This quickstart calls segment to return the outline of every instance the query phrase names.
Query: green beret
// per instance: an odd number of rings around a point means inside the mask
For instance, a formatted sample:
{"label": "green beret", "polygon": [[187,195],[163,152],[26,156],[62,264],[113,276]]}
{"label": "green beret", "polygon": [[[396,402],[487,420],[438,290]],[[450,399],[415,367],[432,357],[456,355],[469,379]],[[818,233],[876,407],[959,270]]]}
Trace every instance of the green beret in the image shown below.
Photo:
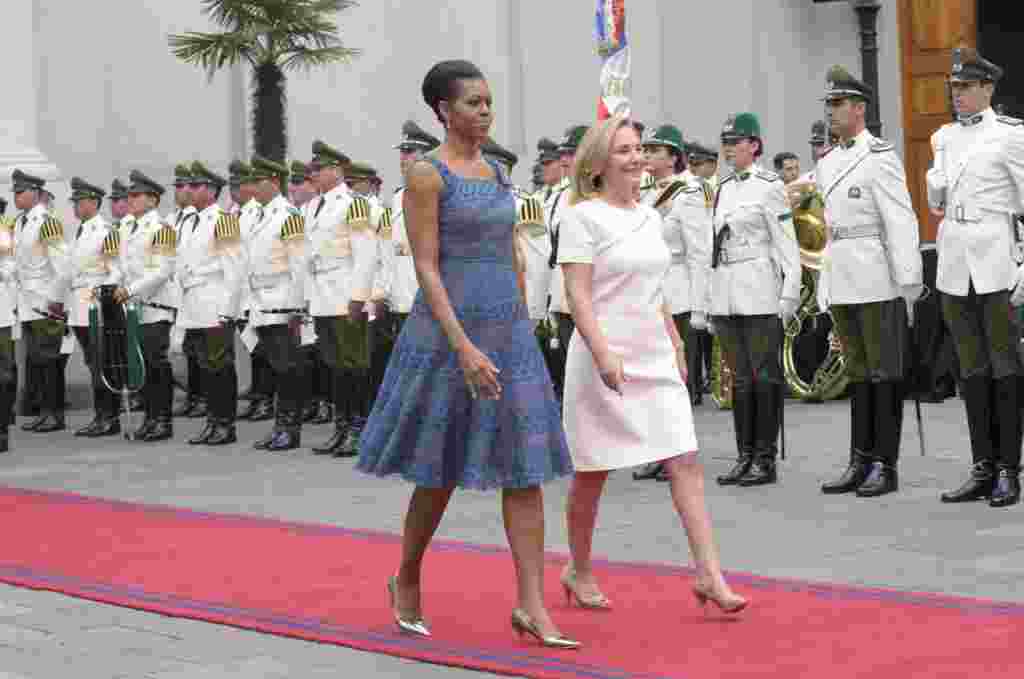
{"label": "green beret", "polygon": [[254,155],[251,159],[250,164],[251,172],[250,176],[256,181],[267,179],[284,178],[286,181],[289,174],[289,168],[285,165],[258,155]]}
{"label": "green beret", "polygon": [[558,148],[560,153],[575,152],[590,127],[583,125],[578,125],[567,128],[562,141]]}
{"label": "green beret", "polygon": [[122,200],[128,198],[128,191],[127,186],[118,179],[114,178],[111,185],[110,200]]}
{"label": "green beret", "polygon": [[13,190],[15,193],[28,190],[43,190],[46,183],[44,179],[26,173],[16,168],[12,174]]}
{"label": "green beret", "polygon": [[509,167],[514,167],[518,161],[518,156],[514,153],[496,143],[492,140],[488,140],[482,145],[481,150],[483,154],[496,160]]}
{"label": "green beret", "polygon": [[955,48],[952,54],[952,63],[950,77],[950,81],[955,82],[984,81],[996,82],[1002,78],[1004,72],[1002,68],[985,59],[973,48]]}
{"label": "green beret", "polygon": [[377,172],[372,166],[363,163],[351,162],[345,172],[346,179],[361,180],[369,180],[376,176]]}
{"label": "green beret", "polygon": [[192,174],[187,164],[177,164],[174,169],[174,186],[179,188],[182,186],[187,185],[192,178]]}
{"label": "green beret", "polygon": [[291,184],[299,185],[310,179],[307,165],[300,161],[296,160],[291,163],[290,169],[291,171]]}
{"label": "green beret", "polygon": [[147,194],[157,196],[162,196],[165,191],[164,187],[141,172],[137,170],[131,170],[129,177],[130,184],[128,190],[128,194]]}
{"label": "green beret", "polygon": [[402,127],[402,139],[394,148],[406,151],[415,151],[428,152],[441,145],[440,140],[425,131],[412,120],[407,120]]}
{"label": "green beret", "polygon": [[663,146],[673,148],[682,153],[685,153],[685,146],[682,133],[678,128],[672,125],[666,124],[658,128],[654,133],[643,142],[643,146]]}
{"label": "green beret", "polygon": [[88,199],[100,200],[106,195],[106,191],[101,188],[91,184],[76,176],[72,178],[70,184],[72,192],[71,199],[73,201]]}
{"label": "green beret", "polygon": [[197,160],[192,163],[191,168],[192,179],[189,183],[198,184],[205,184],[213,186],[216,188],[221,188],[228,183],[224,178],[208,169],[202,162]]}
{"label": "green beret", "polygon": [[312,163],[316,168],[322,168],[334,166],[344,167],[351,162],[350,158],[343,153],[329,146],[321,140],[315,140],[312,145],[312,152],[313,156]]}
{"label": "green beret", "polygon": [[759,120],[756,114],[745,112],[728,117],[723,128],[721,138],[723,142],[735,142],[742,139],[749,138],[761,138],[762,132]]}
{"label": "green beret", "polygon": [[873,92],[871,87],[853,77],[846,69],[837,65],[830,68],[826,75],[825,93],[823,100],[827,101],[855,97],[867,100],[872,98]]}

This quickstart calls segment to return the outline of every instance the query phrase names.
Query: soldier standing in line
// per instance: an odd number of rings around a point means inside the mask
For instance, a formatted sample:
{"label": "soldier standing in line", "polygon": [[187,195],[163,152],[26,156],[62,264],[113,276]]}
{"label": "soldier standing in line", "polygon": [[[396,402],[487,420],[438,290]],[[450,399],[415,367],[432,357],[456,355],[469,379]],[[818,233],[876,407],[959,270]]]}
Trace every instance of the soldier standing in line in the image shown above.
{"label": "soldier standing in line", "polygon": [[537,142],[538,162],[541,167],[542,187],[541,202],[546,205],[555,187],[563,178],[563,172],[557,143],[547,137],[543,137]]}
{"label": "soldier standing in line", "polygon": [[9,426],[14,423],[14,412],[18,383],[18,371],[16,355],[17,291],[16,266],[14,251],[16,221],[6,215],[7,200],[0,196],[0,453],[9,452]]}
{"label": "soldier standing in line", "polygon": [[199,212],[198,219],[193,231],[178,250],[176,261],[183,293],[179,319],[186,332],[184,350],[196,358],[202,372],[201,380],[209,406],[209,413],[205,427],[188,442],[194,445],[225,445],[236,441],[237,377],[235,366],[235,343],[234,332],[240,311],[240,297],[242,282],[245,278],[245,262],[241,252],[241,228],[237,217],[226,214],[216,202],[227,180],[211,171],[201,161],[195,161],[191,167],[193,176],[190,182],[194,205]]}
{"label": "soldier standing in line", "polygon": [[898,490],[897,464],[902,430],[908,340],[908,316],[922,291],[922,264],[918,244],[919,225],[911,203],[904,167],[892,144],[874,136],[865,127],[866,104],[874,93],[839,65],[828,70],[825,96],[833,131],[839,136],[839,144],[817,162],[814,185],[824,198],[828,238],[826,262],[818,282],[818,302],[821,309],[831,308],[836,330],[841,338],[847,373],[851,383],[851,443],[847,471],[836,481],[822,485],[822,492],[829,494],[855,492],[858,497],[876,497]]}
{"label": "soldier standing in line", "polygon": [[938,253],[936,287],[942,294],[942,313],[957,347],[974,466],[967,481],[958,489],[941,494],[943,502],[968,502],[988,497],[991,507],[1006,507],[1020,502],[1021,428],[1019,378],[1022,372],[1019,354],[1020,327],[1010,319],[1024,302],[1024,277],[1016,215],[1024,211],[1024,121],[996,114],[991,104],[996,85],[1003,75],[1003,69],[983,58],[974,48],[954,49],[949,82],[957,121],[943,126],[932,135],[933,165],[927,176],[929,206],[942,220],[936,242]]}
{"label": "soldier standing in line", "polygon": [[792,319],[799,305],[801,277],[799,250],[792,228],[787,228],[791,215],[780,176],[761,168],[757,162],[764,150],[762,133],[758,117],[752,113],[741,113],[728,119],[722,134],[723,152],[733,171],[721,180],[714,204],[714,235],[710,282],[710,312],[728,364],[735,367],[733,411],[739,455],[733,470],[717,479],[720,485],[758,486],[777,482],[776,457],[784,385],[780,355],[783,339],[783,326]]}
{"label": "soldier standing in line", "polygon": [[[707,328],[693,330],[694,341],[687,348],[687,356],[690,363],[691,382],[702,395],[710,390],[713,350],[713,337]],[[692,141],[687,145],[688,153],[688,172],[698,181],[706,185],[712,198],[710,202],[713,209],[713,197],[717,191],[717,153],[709,148],[697,142]]]}
{"label": "soldier standing in line", "polygon": [[260,206],[257,219],[245,243],[248,266],[247,288],[252,307],[251,323],[266,357],[274,370],[278,392],[274,426],[270,434],[254,445],[258,450],[283,451],[298,448],[301,444],[304,403],[308,395],[306,364],[300,348],[304,309],[306,259],[304,219],[299,209],[292,205],[282,193],[288,188],[288,166],[257,156],[250,161],[251,176],[254,181],[254,196]]}
{"label": "soldier standing in line", "polygon": [[49,215],[39,199],[46,181],[17,169],[11,174],[16,207],[21,211],[17,221],[14,251],[17,266],[18,292],[18,318],[22,325],[22,336],[26,344],[26,365],[36,368],[42,397],[38,418],[22,426],[22,430],[44,433],[65,429],[61,349],[66,325],[63,319],[50,313],[47,308],[53,282],[66,265],[67,252],[62,223]]}
{"label": "soldier standing in line", "polygon": [[140,342],[146,373],[146,380],[142,390],[145,418],[141,427],[135,432],[134,439],[149,442],[167,440],[173,437],[172,403],[173,397],[173,377],[169,356],[170,335],[180,301],[173,275],[177,250],[178,228],[169,222],[164,222],[159,213],[159,202],[166,188],[136,169],[130,173],[129,202],[134,222],[132,229],[121,237],[121,260],[125,283],[115,292],[115,302],[135,301],[140,307],[139,324]]}
{"label": "soldier standing in line", "polygon": [[361,414],[367,407],[369,356],[366,303],[371,296],[376,258],[376,243],[370,228],[370,205],[364,198],[353,195],[343,181],[350,161],[346,155],[318,140],[313,143],[312,175],[321,193],[311,221],[306,228],[310,282],[308,289],[310,312],[314,319],[318,347],[324,362],[331,368],[335,409],[335,433],[323,446],[314,448],[314,453],[350,457],[358,454],[358,442],[365,420]]}
{"label": "soldier standing in line", "polygon": [[100,285],[120,283],[123,274],[119,265],[119,231],[107,223],[99,213],[106,191],[75,176],[71,181],[72,199],[76,217],[81,221],[74,240],[70,245],[64,267],[58,271],[49,295],[48,308],[54,316],[63,316],[82,349],[91,377],[93,396],[94,418],[89,424],[75,431],[75,435],[89,438],[116,435],[122,431],[119,417],[120,398],[103,385],[98,349],[93,343],[90,331],[89,311],[95,299],[94,289]]}

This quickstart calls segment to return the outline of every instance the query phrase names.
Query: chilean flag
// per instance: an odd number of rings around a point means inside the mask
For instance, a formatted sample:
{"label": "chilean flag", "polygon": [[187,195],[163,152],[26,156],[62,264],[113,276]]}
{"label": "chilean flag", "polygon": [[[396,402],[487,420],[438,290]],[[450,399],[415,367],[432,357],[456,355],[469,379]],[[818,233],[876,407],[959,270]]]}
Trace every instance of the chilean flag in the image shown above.
{"label": "chilean flag", "polygon": [[618,112],[628,113],[630,108],[629,91],[630,57],[626,28],[625,0],[596,0],[596,31],[597,51],[602,60],[600,81],[601,93],[598,104],[597,119],[603,120]]}

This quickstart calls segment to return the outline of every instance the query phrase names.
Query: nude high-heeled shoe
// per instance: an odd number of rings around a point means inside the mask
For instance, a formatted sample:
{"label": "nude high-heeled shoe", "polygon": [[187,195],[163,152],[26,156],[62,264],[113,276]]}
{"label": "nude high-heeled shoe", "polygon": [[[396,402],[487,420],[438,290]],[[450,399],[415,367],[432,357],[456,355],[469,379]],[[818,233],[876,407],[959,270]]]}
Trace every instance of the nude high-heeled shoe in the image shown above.
{"label": "nude high-heeled shoe", "polygon": [[693,585],[692,590],[695,597],[706,613],[706,605],[709,600],[713,602],[722,612],[729,614],[737,614],[749,605],[749,601],[741,596],[734,593],[730,595],[722,595],[715,592],[712,586],[702,582],[698,582]]}
{"label": "nude high-heeled shoe", "polygon": [[608,610],[612,609],[611,602],[604,594],[600,592],[585,594],[581,595],[579,589],[575,571],[571,565],[566,567],[561,574],[560,579],[567,601],[567,605],[571,605],[574,598],[579,607],[594,610]]}
{"label": "nude high-heeled shoe", "polygon": [[563,636],[543,636],[531,617],[523,609],[515,608],[511,615],[511,625],[521,638],[525,634],[532,636],[545,647],[567,650],[573,650],[581,648],[581,643]]}
{"label": "nude high-heeled shoe", "polygon": [[430,637],[431,633],[423,618],[407,619],[402,618],[397,609],[396,601],[397,599],[397,576],[391,576],[388,581],[387,586],[390,601],[390,605],[395,623],[402,632],[414,635],[426,637]]}

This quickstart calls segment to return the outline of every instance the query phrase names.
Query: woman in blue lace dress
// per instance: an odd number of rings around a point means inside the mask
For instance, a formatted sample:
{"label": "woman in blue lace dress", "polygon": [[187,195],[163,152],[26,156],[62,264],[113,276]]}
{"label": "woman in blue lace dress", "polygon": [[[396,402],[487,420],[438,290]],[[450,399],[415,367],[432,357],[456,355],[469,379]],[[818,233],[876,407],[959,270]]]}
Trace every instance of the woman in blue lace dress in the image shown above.
{"label": "woman in blue lace dress", "polygon": [[423,82],[423,96],[446,129],[446,140],[438,150],[409,168],[403,204],[420,290],[396,344],[377,399],[361,439],[358,470],[381,476],[397,474],[416,485],[405,520],[401,568],[388,582],[395,622],[405,633],[430,635],[420,609],[420,573],[424,554],[455,487],[480,489],[501,488],[505,526],[517,572],[518,606],[512,613],[512,627],[552,647],[575,648],[580,644],[560,635],[543,602],[544,517],[541,484],[573,472],[550,379],[535,339],[523,297],[521,263],[514,246],[515,198],[508,177],[480,153],[493,120],[491,94],[485,77],[473,64],[461,60],[435,64]]}

